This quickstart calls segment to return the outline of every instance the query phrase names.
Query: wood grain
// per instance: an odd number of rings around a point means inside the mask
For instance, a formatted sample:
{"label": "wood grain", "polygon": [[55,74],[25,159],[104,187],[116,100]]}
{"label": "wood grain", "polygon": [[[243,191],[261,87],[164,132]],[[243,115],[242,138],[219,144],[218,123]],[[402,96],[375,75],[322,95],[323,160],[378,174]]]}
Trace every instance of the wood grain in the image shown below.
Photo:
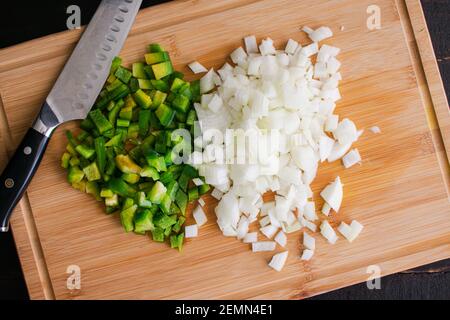
{"label": "wood grain", "polygon": [[[364,166],[344,170],[339,163],[323,165],[313,189],[317,192],[339,173],[345,184],[345,198],[342,212],[332,218],[336,221],[357,219],[367,226],[359,239],[351,245],[342,240],[332,247],[318,237],[318,249],[313,261],[306,263],[299,261],[299,232],[290,236],[288,246],[291,255],[283,272],[276,273],[265,265],[272,254],[250,254],[248,246],[232,239],[222,237],[214,221],[214,200],[207,198],[209,223],[201,229],[200,237],[187,243],[182,255],[145,237],[123,233],[117,218],[104,215],[100,204],[70,188],[59,165],[59,157],[64,147],[63,128],[75,128],[75,123],[66,124],[57,130],[41,166],[27,193],[31,209],[20,205],[26,213],[16,212],[12,223],[31,298],[79,299],[110,298],[301,298],[367,280],[366,266],[377,263],[385,275],[441,259],[450,257],[450,228],[448,191],[448,164],[446,147],[450,115],[439,106],[445,99],[440,79],[433,66],[433,58],[427,31],[410,23],[425,25],[418,1],[301,1],[235,1],[182,1],[142,10],[121,54],[127,63],[141,58],[147,42],[160,42],[170,50],[176,66],[184,72],[186,63],[196,59],[208,66],[219,67],[234,47],[239,46],[244,35],[271,36],[280,47],[290,37],[305,42],[306,38],[298,32],[299,26],[306,24],[315,27],[325,24],[335,30],[335,36],[327,42],[342,48],[343,98],[338,105],[340,117],[351,117],[363,129],[377,124],[383,131],[379,136],[366,132],[356,145],[363,156]],[[0,90],[4,111],[1,133],[8,132],[7,147],[12,150],[38,110],[80,33],[76,31],[57,34],[0,51]],[[72,264],[80,265],[82,273],[82,291],[70,292],[66,287],[66,268]],[[382,11],[382,28],[373,32],[366,29],[366,9],[369,4],[378,4]],[[36,75],[30,88],[30,74]]]}

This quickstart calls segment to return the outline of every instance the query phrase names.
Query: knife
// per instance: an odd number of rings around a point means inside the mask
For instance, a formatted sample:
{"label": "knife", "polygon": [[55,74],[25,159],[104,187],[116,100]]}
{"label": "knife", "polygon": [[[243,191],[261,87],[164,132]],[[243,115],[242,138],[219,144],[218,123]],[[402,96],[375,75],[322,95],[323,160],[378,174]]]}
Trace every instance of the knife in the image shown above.
{"label": "knife", "polygon": [[61,124],[73,120],[84,119],[90,110],[108,77],[112,59],[120,52],[141,4],[142,0],[103,0],[97,10],[42,106],[40,112],[2,173],[0,177],[0,232],[7,232],[9,228],[9,219],[14,208],[22,196],[35,173],[40,163],[54,129]]}

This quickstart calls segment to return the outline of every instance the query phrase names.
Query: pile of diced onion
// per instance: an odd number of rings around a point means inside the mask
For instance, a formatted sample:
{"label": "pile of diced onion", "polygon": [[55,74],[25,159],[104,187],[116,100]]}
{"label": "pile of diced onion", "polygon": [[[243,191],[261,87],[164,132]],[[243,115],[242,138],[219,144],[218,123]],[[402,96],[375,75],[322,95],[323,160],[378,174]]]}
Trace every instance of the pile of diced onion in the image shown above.
{"label": "pile of diced onion", "polygon": [[[325,26],[315,30],[303,27],[312,42],[303,46],[290,38],[284,50],[277,50],[270,38],[264,39],[258,47],[255,36],[249,36],[244,39],[245,48],[239,47],[230,54],[234,65],[226,63],[216,72],[212,69],[208,70],[196,61],[189,65],[194,73],[208,72],[200,80],[202,100],[195,106],[202,131],[206,132],[210,129],[220,130],[224,136],[226,128],[258,130],[262,137],[271,129],[279,130],[277,146],[265,159],[258,159],[258,163],[224,164],[227,143],[231,143],[229,139],[218,141],[204,135],[193,143],[203,151],[194,151],[191,161],[198,169],[205,182],[214,186],[212,195],[220,201],[215,210],[218,225],[225,236],[232,236],[251,244],[253,252],[276,250],[277,245],[283,248],[287,243],[287,234],[303,229],[303,249],[299,256],[303,260],[310,260],[315,250],[315,238],[311,235],[319,229],[321,235],[332,245],[338,240],[338,235],[327,219],[331,212],[338,213],[343,197],[343,184],[338,176],[319,193],[325,202],[318,214],[313,200],[310,185],[316,176],[319,163],[326,161],[331,162],[341,159],[346,169],[362,161],[358,149],[350,149],[362,133],[350,119],[341,119],[334,113],[337,101],[341,98],[338,86],[341,76],[339,71],[341,64],[337,59],[340,49],[326,44],[319,46],[319,42],[332,36],[332,31]],[[354,219],[348,224],[342,221],[336,230],[351,243],[364,227]],[[201,203],[194,211],[195,225],[186,227],[186,237],[196,237],[198,232],[197,228],[207,221]],[[274,256],[268,265],[279,272],[287,260],[288,250]],[[263,195],[270,191],[275,192],[275,201],[263,202]],[[259,232],[249,232],[249,225],[259,222]],[[251,152],[252,146],[245,145],[246,151]],[[199,156],[203,161],[199,165]]]}

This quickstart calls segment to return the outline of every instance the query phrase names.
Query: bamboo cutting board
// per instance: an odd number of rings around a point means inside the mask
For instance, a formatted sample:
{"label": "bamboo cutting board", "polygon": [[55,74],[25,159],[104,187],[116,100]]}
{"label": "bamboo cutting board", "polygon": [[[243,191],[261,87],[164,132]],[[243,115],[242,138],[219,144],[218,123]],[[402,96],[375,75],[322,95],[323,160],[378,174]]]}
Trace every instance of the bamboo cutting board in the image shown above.
{"label": "bamboo cutting board", "polygon": [[[38,299],[107,299],[132,298],[136,299],[203,298],[302,298],[368,280],[367,266],[378,265],[383,276],[430,262],[450,257],[449,154],[450,150],[450,114],[420,4],[417,0],[353,0],[337,1],[297,0],[224,1],[195,0],[174,2],[142,10],[121,54],[127,64],[142,58],[147,43],[160,42],[169,50],[177,68],[188,73],[185,65],[195,59],[209,67],[220,67],[232,49],[240,45],[244,36],[254,34],[259,38],[270,36],[280,48],[290,37],[304,43],[308,40],[298,29],[305,24],[314,28],[323,25],[330,26],[336,35],[325,42],[341,48],[343,82],[341,88],[343,98],[337,105],[339,116],[352,118],[359,128],[380,127],[383,133],[376,135],[367,130],[356,144],[363,158],[363,165],[344,170],[340,163],[323,164],[313,185],[315,194],[339,174],[345,185],[343,208],[332,219],[334,223],[356,219],[366,226],[361,235],[352,245],[341,238],[333,247],[318,235],[315,257],[309,262],[299,261],[301,232],[288,235],[289,258],[283,271],[278,273],[266,266],[273,253],[251,253],[248,245],[222,236],[215,223],[212,198],[207,198],[208,224],[202,227],[198,238],[188,240],[181,254],[165,245],[152,243],[147,237],[124,233],[117,216],[106,216],[100,203],[69,187],[58,161],[65,145],[64,130],[77,126],[74,122],[57,129],[39,170],[11,221],[14,235],[31,298]],[[0,158],[2,166],[30,124],[80,35],[80,31],[69,31],[0,50],[0,142],[2,147]],[[381,10],[381,29],[369,31],[366,24],[368,5],[378,5]],[[79,266],[81,273],[81,290],[67,289],[68,268],[72,265]]]}

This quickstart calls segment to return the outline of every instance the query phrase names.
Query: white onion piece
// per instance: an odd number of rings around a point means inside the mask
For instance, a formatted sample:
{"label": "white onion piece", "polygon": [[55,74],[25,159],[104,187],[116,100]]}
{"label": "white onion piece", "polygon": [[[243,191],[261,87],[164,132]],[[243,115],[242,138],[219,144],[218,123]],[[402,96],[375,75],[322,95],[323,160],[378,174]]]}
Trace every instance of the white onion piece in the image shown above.
{"label": "white onion piece", "polygon": [[321,212],[325,215],[328,216],[330,214],[331,208],[329,204],[325,202],[323,205]]}
{"label": "white onion piece", "polygon": [[331,226],[328,222],[329,221],[324,220],[320,226],[321,234],[327,239],[330,244],[335,244],[338,238],[335,232]]}
{"label": "white onion piece", "polygon": [[311,39],[312,41],[317,42],[321,41],[332,36],[333,34],[330,28],[322,26],[312,32],[309,32],[308,35]]}
{"label": "white onion piece", "polygon": [[371,131],[371,132],[376,134],[381,133],[381,129],[377,126],[373,126],[368,129]]}
{"label": "white onion piece", "polygon": [[199,178],[195,178],[191,180],[193,181],[193,183],[197,186],[203,185],[205,183]]}
{"label": "white onion piece", "polygon": [[260,226],[263,227],[264,227],[270,224],[271,222],[270,216],[268,215],[259,220]]}
{"label": "white onion piece", "polygon": [[194,210],[193,212],[193,216],[195,220],[198,227],[199,227],[206,223],[207,222],[207,218],[201,206],[197,206]]}
{"label": "white onion piece", "polygon": [[301,260],[308,261],[313,257],[314,253],[314,251],[309,249],[305,249],[305,251],[304,249],[301,257]]}
{"label": "white onion piece", "polygon": [[211,196],[218,200],[220,200],[222,198],[223,194],[221,191],[215,188],[211,193]]}
{"label": "white onion piece", "polygon": [[350,225],[350,226],[352,229],[352,233],[349,239],[347,239],[351,242],[360,234],[363,229],[363,225],[358,222],[359,221],[353,220]]}
{"label": "white onion piece", "polygon": [[310,221],[314,221],[318,219],[318,217],[315,212],[315,203],[312,201],[308,201],[303,208],[303,215],[306,219]]}
{"label": "white onion piece", "polygon": [[274,226],[270,224],[261,228],[260,229],[261,233],[265,235],[267,238],[272,239],[278,230],[278,229],[279,228]]}
{"label": "white onion piece", "polygon": [[339,142],[335,142],[335,143],[331,152],[327,159],[328,162],[332,162],[337,160],[344,156],[347,151],[349,150],[352,144],[353,143],[341,144]]}
{"label": "white onion piece", "polygon": [[329,156],[330,155],[334,145],[335,141],[326,135],[322,135],[320,138],[319,142],[320,160],[322,162],[326,160]]}
{"label": "white onion piece", "polygon": [[184,234],[185,232],[185,238],[190,238],[197,237],[198,235],[198,227],[195,223],[194,225],[189,225],[185,227],[185,229]]}
{"label": "white onion piece", "polygon": [[203,76],[200,80],[200,90],[202,94],[205,93],[206,93],[214,89],[215,88],[214,79],[213,80],[214,76],[215,73],[213,69],[210,69],[207,74]]}
{"label": "white onion piece", "polygon": [[199,206],[200,204],[203,208],[205,205],[205,201],[201,198],[199,198],[198,200]]}
{"label": "white onion piece", "polygon": [[250,232],[252,233],[247,233],[244,237],[243,242],[246,243],[250,243],[257,242],[258,234],[257,232]]}
{"label": "white onion piece", "polygon": [[244,38],[244,41],[246,49],[247,54],[254,53],[258,53],[258,48],[256,38],[254,35],[252,35]]}
{"label": "white onion piece", "polygon": [[286,262],[288,255],[288,251],[284,251],[286,252],[279,253],[274,255],[269,263],[269,266],[275,270],[277,271],[281,271],[283,268]]}
{"label": "white onion piece", "polygon": [[192,71],[195,74],[206,72],[209,70],[207,69],[197,61],[191,62],[193,63],[188,64],[188,66]]}
{"label": "white onion piece", "polygon": [[274,240],[276,242],[282,247],[285,247],[287,243],[287,239],[286,235],[283,231],[279,231],[275,237]]}
{"label": "white onion piece", "polygon": [[338,212],[342,202],[343,194],[343,186],[341,182],[339,175],[333,182],[328,185],[322,190],[320,194],[321,196],[328,204],[334,211]]}
{"label": "white onion piece", "polygon": [[299,45],[298,42],[292,39],[289,39],[286,45],[285,50],[286,53],[289,54],[293,55],[297,49]]}
{"label": "white onion piece", "polygon": [[273,251],[275,250],[276,246],[276,242],[272,241],[261,241],[257,242],[253,242],[252,245],[252,251],[254,252]]}
{"label": "white onion piece", "polygon": [[353,149],[345,155],[342,159],[343,164],[345,168],[349,168],[354,165],[361,162],[361,157],[358,151],[358,149]]}
{"label": "white onion piece", "polygon": [[303,244],[306,249],[315,250],[315,238],[309,235],[308,233],[304,232],[303,235]]}
{"label": "white onion piece", "polygon": [[344,222],[341,222],[337,229],[347,240],[351,238],[352,234],[352,229],[349,225]]}
{"label": "white onion piece", "polygon": [[241,216],[241,217],[238,224],[237,231],[237,238],[239,239],[243,239],[248,232],[249,228],[249,221],[245,216]]}

